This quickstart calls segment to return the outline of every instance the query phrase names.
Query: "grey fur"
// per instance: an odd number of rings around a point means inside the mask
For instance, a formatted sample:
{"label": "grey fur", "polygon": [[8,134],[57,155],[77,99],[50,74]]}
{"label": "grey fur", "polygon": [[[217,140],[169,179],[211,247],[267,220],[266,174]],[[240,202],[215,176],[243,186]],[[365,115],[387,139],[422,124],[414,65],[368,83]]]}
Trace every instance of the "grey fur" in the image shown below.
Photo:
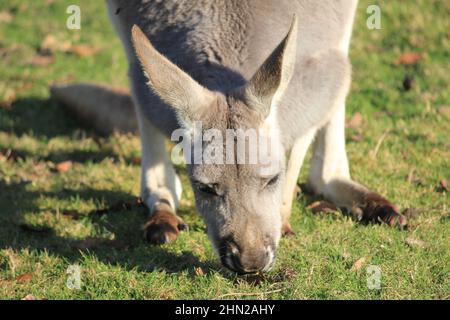
{"label": "grey fur", "polygon": [[[199,83],[209,89],[226,93],[246,83],[286,35],[295,13],[299,18],[297,64],[292,83],[282,105],[286,112],[281,111],[280,127],[292,128],[293,134],[283,137],[288,148],[299,135],[304,134],[309,127],[317,125],[317,121],[327,122],[322,112],[318,112],[316,117],[309,112],[314,106],[302,104],[302,98],[317,94],[317,90],[309,91],[300,87],[306,72],[314,72],[306,60],[322,55],[337,55],[335,63],[342,74],[330,75],[341,78],[335,81],[337,85],[348,80],[348,71],[349,65],[345,56],[339,50],[343,38],[351,27],[341,22],[353,14],[354,1],[283,0],[279,1],[265,0],[221,0],[217,1],[201,0],[130,1],[126,0],[109,0],[111,17],[125,46],[130,66],[130,75],[132,84],[140,94],[136,98],[150,120],[168,136],[178,127],[175,114],[167,115],[167,107],[146,90],[146,79],[142,72],[131,43],[131,29],[133,25],[138,25],[152,42],[156,49]],[[121,9],[116,16],[117,7]]]}
{"label": "grey fur", "polygon": [[[229,129],[264,128],[287,154],[297,139],[311,130],[317,130],[328,122],[334,111],[345,98],[350,80],[350,68],[346,53],[356,1],[272,0],[186,0],[144,1],[109,0],[109,13],[127,52],[131,86],[140,124],[145,158],[151,159],[148,132],[153,132],[153,125],[168,136],[179,127],[190,127],[193,119],[202,120],[204,129],[213,128],[223,131]],[[187,165],[196,198],[197,207],[208,225],[208,233],[224,264],[231,269],[243,272],[266,270],[272,265],[281,230],[282,221],[280,211],[285,175],[284,152],[278,155],[281,165],[271,178],[260,175],[260,165]],[[151,176],[152,160],[143,159],[143,194],[150,205],[156,210],[161,200],[176,203],[160,185],[150,181],[160,181],[157,175]],[[204,186],[214,186],[215,196],[201,191]],[[290,36],[282,43],[296,14],[297,18]]]}

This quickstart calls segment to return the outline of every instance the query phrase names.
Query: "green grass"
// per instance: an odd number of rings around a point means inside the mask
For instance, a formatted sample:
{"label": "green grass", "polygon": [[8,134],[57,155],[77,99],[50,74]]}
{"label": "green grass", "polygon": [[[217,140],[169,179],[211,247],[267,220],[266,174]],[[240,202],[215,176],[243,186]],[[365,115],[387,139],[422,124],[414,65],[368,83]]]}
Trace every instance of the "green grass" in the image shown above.
{"label": "green grass", "polygon": [[[10,12],[13,20],[0,22],[0,98],[17,92],[11,107],[0,106],[0,150],[13,149],[18,156],[14,159],[0,158],[0,298],[19,299],[31,294],[40,299],[197,299],[201,298],[314,299],[450,299],[450,242],[449,195],[438,188],[440,179],[450,180],[450,119],[438,109],[450,105],[450,87],[448,69],[450,54],[450,4],[445,1],[379,1],[382,12],[382,30],[368,30],[365,25],[367,1],[360,1],[351,52],[354,79],[347,110],[349,116],[360,110],[365,121],[360,128],[348,130],[348,150],[353,177],[387,196],[401,208],[417,208],[422,213],[410,221],[410,230],[402,232],[380,225],[361,225],[340,214],[314,214],[305,208],[313,199],[301,195],[294,205],[293,226],[297,233],[296,237],[281,240],[276,267],[264,277],[239,277],[222,269],[204,232],[205,225],[196,213],[184,169],[178,168],[184,180],[185,200],[179,214],[190,224],[190,231],[182,234],[175,244],[152,248],[143,241],[140,227],[146,217],[145,209],[135,204],[139,189],[139,166],[132,160],[139,155],[139,142],[136,136],[123,135],[101,138],[88,129],[80,129],[75,121],[49,99],[48,86],[54,81],[95,81],[126,86],[126,61],[119,42],[108,22],[103,1],[79,1],[82,11],[82,30],[74,31],[65,29],[66,7],[74,1],[31,1],[7,0],[0,3],[0,12]],[[47,66],[34,66],[29,63],[47,34],[75,43],[87,43],[100,50],[95,55],[83,57],[56,51],[54,63]],[[77,263],[81,269],[81,290],[72,290],[66,287],[67,267]],[[366,284],[368,264],[381,267],[381,290],[369,290]],[[394,62],[404,52],[418,52],[424,56],[415,66],[398,66]],[[75,163],[69,171],[60,173],[54,170],[54,163],[70,159]],[[97,210],[113,206],[119,202],[132,204],[131,209],[119,208],[102,215]],[[411,90],[406,91],[401,87],[405,75],[415,78]],[[71,219],[62,213],[72,209],[80,213],[79,220]],[[352,265],[360,258],[366,259],[363,267],[352,271]],[[423,245],[407,245],[406,238],[422,239]],[[387,131],[376,157],[371,156],[380,138]],[[406,178],[412,171],[418,183],[412,183]],[[27,282],[18,276],[32,272]],[[305,179],[306,166],[300,179]]]}

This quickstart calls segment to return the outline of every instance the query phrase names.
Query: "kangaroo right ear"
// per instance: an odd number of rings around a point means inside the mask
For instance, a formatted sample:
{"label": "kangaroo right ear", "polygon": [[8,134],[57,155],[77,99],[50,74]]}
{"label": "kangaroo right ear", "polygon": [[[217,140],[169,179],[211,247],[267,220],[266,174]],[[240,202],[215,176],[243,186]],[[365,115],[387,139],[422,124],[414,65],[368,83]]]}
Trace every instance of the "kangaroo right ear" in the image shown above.
{"label": "kangaroo right ear", "polygon": [[294,15],[289,31],[283,40],[267,59],[251,79],[244,89],[244,95],[247,101],[252,107],[260,110],[264,116],[268,116],[272,109],[276,109],[279,100],[283,95],[293,75],[296,62],[297,47],[298,21],[297,17]]}
{"label": "kangaroo right ear", "polygon": [[157,51],[139,27],[135,25],[132,28],[132,40],[136,53],[149,80],[149,85],[156,95],[169,106],[175,110],[182,125],[190,127],[194,121],[199,120],[201,116],[213,102],[215,98],[214,93],[202,86]]}

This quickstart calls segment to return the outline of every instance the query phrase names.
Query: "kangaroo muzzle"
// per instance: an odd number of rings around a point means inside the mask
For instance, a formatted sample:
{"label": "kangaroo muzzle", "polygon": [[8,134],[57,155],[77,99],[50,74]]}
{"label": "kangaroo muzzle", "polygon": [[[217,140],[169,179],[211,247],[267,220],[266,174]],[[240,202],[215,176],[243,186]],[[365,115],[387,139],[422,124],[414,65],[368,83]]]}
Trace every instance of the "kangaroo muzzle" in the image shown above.
{"label": "kangaroo muzzle", "polygon": [[240,274],[246,274],[269,271],[275,262],[276,252],[275,244],[271,244],[255,247],[248,244],[244,247],[239,245],[231,238],[226,238],[220,241],[219,251],[221,262],[225,267]]}

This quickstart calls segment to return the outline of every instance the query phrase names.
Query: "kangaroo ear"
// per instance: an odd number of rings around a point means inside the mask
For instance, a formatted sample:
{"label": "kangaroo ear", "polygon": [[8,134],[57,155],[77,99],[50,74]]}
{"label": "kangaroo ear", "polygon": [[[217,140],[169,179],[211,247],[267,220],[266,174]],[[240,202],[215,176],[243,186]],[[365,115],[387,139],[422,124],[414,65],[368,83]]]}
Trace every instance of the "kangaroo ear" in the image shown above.
{"label": "kangaroo ear", "polygon": [[298,21],[296,16],[294,15],[290,29],[287,35],[284,39],[267,59],[244,88],[244,97],[251,107],[260,109],[265,116],[268,116],[272,108],[276,108],[278,101],[282,96],[288,85],[293,75],[296,61],[297,47]]}
{"label": "kangaroo ear", "polygon": [[180,121],[185,125],[189,126],[195,121],[200,119],[201,114],[208,108],[215,98],[215,94],[199,84],[186,73],[179,68],[158,52],[153,46],[149,40],[138,26],[134,25],[132,28],[132,40],[136,53],[149,80],[149,85],[157,96],[163,101],[171,107],[175,109]]}

